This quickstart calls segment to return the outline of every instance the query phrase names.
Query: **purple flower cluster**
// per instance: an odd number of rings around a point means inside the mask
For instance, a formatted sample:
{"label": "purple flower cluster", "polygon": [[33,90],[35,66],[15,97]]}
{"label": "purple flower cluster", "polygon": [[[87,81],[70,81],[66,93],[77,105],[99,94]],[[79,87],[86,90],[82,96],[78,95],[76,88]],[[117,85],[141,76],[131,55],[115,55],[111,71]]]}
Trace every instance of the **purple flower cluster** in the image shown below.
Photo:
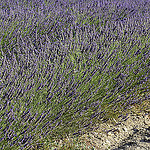
{"label": "purple flower cluster", "polygon": [[[70,1],[66,0],[48,1],[35,0],[20,2],[16,0],[6,0],[1,3],[0,10],[0,17],[1,21],[0,30],[0,122],[0,149],[29,149],[41,139],[52,139],[63,138],[66,134],[79,135],[92,130],[96,122],[106,121],[114,115],[122,118],[127,117],[126,111],[133,105],[145,100],[147,94],[150,88],[150,47],[149,26],[150,0],[137,1],[121,0],[103,1],[95,0],[91,1],[85,0],[76,0]],[[145,94],[142,100],[136,97],[139,94]],[[39,143],[39,147],[44,145]]]}

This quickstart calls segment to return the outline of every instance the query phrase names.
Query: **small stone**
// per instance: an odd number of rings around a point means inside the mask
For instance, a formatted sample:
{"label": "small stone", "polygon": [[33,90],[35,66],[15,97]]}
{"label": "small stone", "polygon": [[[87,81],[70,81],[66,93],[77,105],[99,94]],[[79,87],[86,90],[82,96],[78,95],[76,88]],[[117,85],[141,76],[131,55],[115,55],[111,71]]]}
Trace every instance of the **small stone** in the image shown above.
{"label": "small stone", "polygon": [[128,132],[128,130],[125,126],[124,128],[125,132]]}
{"label": "small stone", "polygon": [[110,132],[107,133],[109,134],[107,135],[112,136],[112,133]]}

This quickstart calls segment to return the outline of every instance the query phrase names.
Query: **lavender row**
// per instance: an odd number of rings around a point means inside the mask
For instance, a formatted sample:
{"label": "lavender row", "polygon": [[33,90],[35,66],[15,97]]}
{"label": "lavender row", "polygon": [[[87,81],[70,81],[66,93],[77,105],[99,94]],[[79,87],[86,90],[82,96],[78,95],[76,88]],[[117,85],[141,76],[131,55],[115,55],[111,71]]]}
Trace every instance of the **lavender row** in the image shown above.
{"label": "lavender row", "polygon": [[1,79],[0,88],[0,149],[14,149],[18,147],[21,149],[29,149],[40,140],[45,139],[44,141],[50,139],[52,140],[65,137],[67,135],[78,136],[91,130],[97,122],[105,122],[112,117],[127,117],[125,111],[135,104],[142,101],[136,98],[138,94],[145,94],[143,100],[149,91],[150,87],[149,76],[150,64],[149,57],[150,53],[149,22],[149,5],[148,1],[131,2],[127,1],[106,1],[102,2],[96,1],[69,1],[33,1],[26,3],[15,1],[2,2],[0,9],[1,13],[0,42],[1,49],[0,54],[0,61],[1,65],[0,74]]}

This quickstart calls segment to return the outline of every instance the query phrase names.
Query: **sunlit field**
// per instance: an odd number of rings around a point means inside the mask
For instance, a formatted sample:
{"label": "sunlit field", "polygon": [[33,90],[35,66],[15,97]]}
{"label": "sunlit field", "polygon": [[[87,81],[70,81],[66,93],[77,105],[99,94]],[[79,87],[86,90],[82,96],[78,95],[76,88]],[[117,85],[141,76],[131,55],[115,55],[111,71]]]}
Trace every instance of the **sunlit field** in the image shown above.
{"label": "sunlit field", "polygon": [[[135,106],[145,110],[145,104],[149,102],[150,80],[150,15],[150,0],[107,0],[103,1],[99,0],[30,0],[23,1],[11,0],[2,0],[0,6],[0,149],[5,150],[37,150],[44,150],[57,149],[68,150],[87,149],[85,144],[81,146],[80,141],[80,136],[93,130],[97,123],[101,124],[110,120],[124,118],[128,116],[128,112]],[[58,141],[63,140],[64,144],[58,148]],[[72,137],[74,142],[66,141],[67,137]]]}

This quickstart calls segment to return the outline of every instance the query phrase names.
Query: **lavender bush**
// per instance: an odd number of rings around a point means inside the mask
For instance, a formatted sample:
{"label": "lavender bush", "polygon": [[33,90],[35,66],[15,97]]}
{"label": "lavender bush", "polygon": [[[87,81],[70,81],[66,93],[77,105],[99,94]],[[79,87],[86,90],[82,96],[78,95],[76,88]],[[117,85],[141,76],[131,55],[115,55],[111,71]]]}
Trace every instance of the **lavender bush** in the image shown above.
{"label": "lavender bush", "polygon": [[[32,0],[25,1],[9,0],[1,1],[0,10],[0,92],[0,148],[5,150],[22,149],[32,149],[37,148],[48,149],[52,148],[51,143],[58,139],[62,139],[69,135],[77,137],[92,130],[96,123],[100,123],[105,122],[112,118],[126,117],[131,106],[135,104],[140,104],[149,97],[147,97],[150,87],[150,40],[149,33],[150,27],[149,17],[150,0],[132,0],[134,1],[124,0],[101,1],[95,0],[90,1],[84,0],[74,0],[70,1],[64,0],[50,1]],[[139,98],[142,94],[142,99]]]}

